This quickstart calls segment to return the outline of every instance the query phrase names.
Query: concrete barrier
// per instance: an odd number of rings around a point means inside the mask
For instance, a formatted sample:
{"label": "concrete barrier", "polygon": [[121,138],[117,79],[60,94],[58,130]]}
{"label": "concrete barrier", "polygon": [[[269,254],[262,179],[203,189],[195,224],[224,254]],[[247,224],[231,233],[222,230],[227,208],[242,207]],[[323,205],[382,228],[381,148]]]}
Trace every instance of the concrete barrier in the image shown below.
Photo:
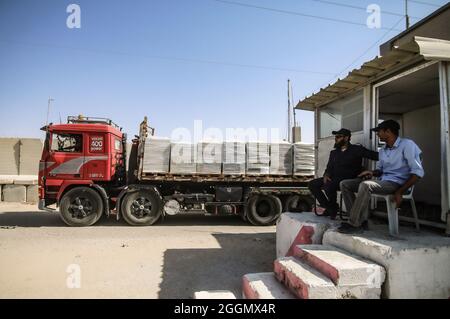
{"label": "concrete barrier", "polygon": [[38,194],[38,185],[30,185],[26,186],[26,202],[29,203],[38,203],[39,199]]}
{"label": "concrete barrier", "polygon": [[40,139],[26,138],[21,138],[20,141],[19,166],[19,175],[37,175],[39,168],[39,163],[42,153],[43,143]]}
{"label": "concrete barrier", "polygon": [[323,240],[324,244],[333,246],[375,262],[384,267],[386,271],[386,280],[382,288],[382,297],[391,299],[404,298],[420,299],[441,298],[449,298],[450,294],[450,238],[446,238],[441,235],[426,232],[416,233],[411,230],[403,228],[400,231],[402,238],[398,239],[389,237],[386,225],[371,226],[371,231],[367,231],[360,235],[341,234],[333,230],[328,230],[325,234]]}
{"label": "concrete barrier", "polygon": [[294,248],[296,245],[307,244],[321,244],[323,235],[327,229],[338,224],[337,222],[333,221],[326,217],[317,216],[313,213],[283,213],[277,222],[276,239],[276,250],[278,258],[282,257],[291,256],[294,254]]}
{"label": "concrete barrier", "polygon": [[20,138],[0,138],[0,175],[18,175],[19,173],[20,144]]}
{"label": "concrete barrier", "polygon": [[3,201],[6,202],[26,202],[26,186],[22,185],[3,185],[2,189],[2,193]]}

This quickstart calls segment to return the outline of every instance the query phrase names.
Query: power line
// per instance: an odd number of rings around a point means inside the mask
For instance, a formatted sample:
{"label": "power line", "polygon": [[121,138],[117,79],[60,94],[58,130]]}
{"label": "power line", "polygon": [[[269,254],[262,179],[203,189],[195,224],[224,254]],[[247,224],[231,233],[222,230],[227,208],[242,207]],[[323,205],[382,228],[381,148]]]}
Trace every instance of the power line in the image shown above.
{"label": "power line", "polygon": [[[361,10],[367,12],[367,9],[368,8],[359,6],[341,3],[332,1],[322,0],[310,0],[313,1],[321,3],[343,7],[356,9]],[[404,15],[405,14],[398,13],[382,10],[382,13],[388,15],[403,17]],[[418,19],[420,19],[421,18],[411,16],[411,18]]]}
{"label": "power line", "polygon": [[364,56],[372,49],[380,43],[389,33],[393,31],[395,27],[396,27],[403,21],[404,17],[401,18],[401,19],[397,21],[397,23],[392,26],[389,31],[388,31],[381,37],[369,47],[361,54],[356,58],[347,66],[341,71],[340,72],[335,74],[333,78],[328,81],[325,84],[321,85],[319,89],[325,86],[336,79],[338,77],[343,73],[345,72]]}
{"label": "power line", "polygon": [[29,46],[36,47],[55,48],[57,49],[72,50],[97,54],[115,55],[130,56],[150,59],[154,59],[192,63],[205,64],[229,66],[235,67],[246,68],[261,69],[265,70],[282,71],[301,73],[305,73],[323,75],[331,75],[334,73],[299,69],[284,67],[272,66],[256,65],[237,63],[224,62],[222,61],[206,60],[178,57],[147,55],[137,54],[121,51],[98,49],[91,49],[74,47],[62,45],[35,43],[4,40],[0,40],[0,42],[8,44]]}
{"label": "power line", "polygon": [[441,7],[441,5],[438,5],[436,4],[423,1],[412,0],[408,0],[409,2],[425,5],[436,7]]}
{"label": "power line", "polygon": [[[279,13],[292,15],[323,20],[328,21],[347,24],[367,27],[367,24],[346,20],[332,18],[314,15],[307,14],[303,13],[279,9],[260,6],[254,5],[238,2],[226,0],[212,0],[220,3],[238,6],[256,9],[269,11]],[[383,27],[382,27],[379,29],[388,29]],[[395,31],[401,31],[400,29]]]}

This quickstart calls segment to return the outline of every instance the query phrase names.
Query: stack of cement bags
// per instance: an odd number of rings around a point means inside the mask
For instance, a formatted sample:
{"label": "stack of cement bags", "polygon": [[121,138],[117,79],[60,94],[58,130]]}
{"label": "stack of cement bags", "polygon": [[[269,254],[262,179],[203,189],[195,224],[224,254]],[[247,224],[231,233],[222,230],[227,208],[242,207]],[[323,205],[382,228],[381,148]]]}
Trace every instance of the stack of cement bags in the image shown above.
{"label": "stack of cement bags", "polygon": [[268,175],[270,172],[270,159],[269,144],[266,142],[247,142],[247,167],[246,171],[248,175]]}
{"label": "stack of cement bags", "polygon": [[314,144],[304,143],[294,143],[294,176],[313,176],[315,168]]}
{"label": "stack of cement bags", "polygon": [[292,152],[293,147],[291,143],[285,142],[281,142],[277,143],[271,143],[270,148],[270,175],[292,175],[293,161],[293,150]]}
{"label": "stack of cement bags", "polygon": [[197,174],[211,174],[220,175],[222,172],[222,153],[223,143],[219,142],[204,142],[198,143],[197,148]]}
{"label": "stack of cement bags", "polygon": [[196,145],[194,144],[182,142],[178,142],[176,143],[172,143],[171,146],[170,169],[170,173],[175,174],[196,174],[196,169],[197,171],[195,156],[196,158]]}
{"label": "stack of cement bags", "polygon": [[246,170],[246,146],[245,142],[232,141],[228,141],[223,143],[223,175],[244,175]]}
{"label": "stack of cement bags", "polygon": [[169,173],[169,164],[171,144],[170,139],[166,138],[154,137],[153,136],[146,139],[145,144],[143,163],[143,173]]}

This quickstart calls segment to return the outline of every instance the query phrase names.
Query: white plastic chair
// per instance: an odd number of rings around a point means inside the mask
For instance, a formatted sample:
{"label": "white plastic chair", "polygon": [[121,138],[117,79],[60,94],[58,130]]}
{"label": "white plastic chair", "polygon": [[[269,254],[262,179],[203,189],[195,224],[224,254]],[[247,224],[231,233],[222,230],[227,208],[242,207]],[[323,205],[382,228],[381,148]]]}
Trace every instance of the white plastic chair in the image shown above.
{"label": "white plastic chair", "polygon": [[[384,199],[386,203],[388,214],[389,229],[390,235],[394,236],[399,235],[399,228],[398,209],[395,208],[395,202],[392,202],[391,199],[393,196],[393,194],[386,195],[376,194],[372,194],[370,198],[377,199]],[[415,223],[417,231],[420,231],[420,228],[417,211],[415,203],[413,196],[414,186],[412,186],[407,193],[402,196],[403,200],[408,200],[410,201]]]}

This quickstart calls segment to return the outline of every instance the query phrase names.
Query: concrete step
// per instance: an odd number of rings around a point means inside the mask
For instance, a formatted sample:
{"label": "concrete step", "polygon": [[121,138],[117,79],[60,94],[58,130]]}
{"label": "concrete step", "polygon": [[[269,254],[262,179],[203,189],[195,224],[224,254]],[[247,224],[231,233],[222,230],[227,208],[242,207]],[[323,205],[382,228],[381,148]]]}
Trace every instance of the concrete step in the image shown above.
{"label": "concrete step", "polygon": [[277,222],[276,233],[276,249],[278,258],[293,256],[293,250],[296,245],[307,244],[322,244],[322,239],[325,232],[328,228],[339,225],[338,221],[332,221],[328,218],[320,217],[311,212],[306,212],[302,213],[283,213]]}
{"label": "concrete step", "polygon": [[295,296],[302,299],[336,299],[338,295],[338,291],[333,282],[322,274],[305,263],[300,261],[294,257],[286,257],[275,260],[274,265],[274,271],[277,279],[288,287]]}
{"label": "concrete step", "polygon": [[294,255],[309,265],[314,268],[333,281],[336,286],[369,286],[379,288],[384,281],[385,276],[385,272],[384,268],[372,262],[339,249],[330,245],[297,245],[294,249]]}
{"label": "concrete step", "polygon": [[270,272],[268,273],[261,273],[247,274],[243,276],[243,297],[246,299],[295,299],[295,298],[286,287],[277,280],[274,273]]}
{"label": "concrete step", "polygon": [[334,230],[329,230],[324,234],[323,243],[327,245],[333,246],[372,261],[383,266],[386,271],[386,280],[382,287],[383,291],[383,298],[392,299],[425,299],[450,298],[450,277],[449,273],[450,257],[450,238],[445,238],[441,234],[424,230],[417,234],[411,226],[401,228],[400,234],[401,238],[392,238],[389,234],[387,224],[372,225],[371,230],[357,235],[340,233]]}

